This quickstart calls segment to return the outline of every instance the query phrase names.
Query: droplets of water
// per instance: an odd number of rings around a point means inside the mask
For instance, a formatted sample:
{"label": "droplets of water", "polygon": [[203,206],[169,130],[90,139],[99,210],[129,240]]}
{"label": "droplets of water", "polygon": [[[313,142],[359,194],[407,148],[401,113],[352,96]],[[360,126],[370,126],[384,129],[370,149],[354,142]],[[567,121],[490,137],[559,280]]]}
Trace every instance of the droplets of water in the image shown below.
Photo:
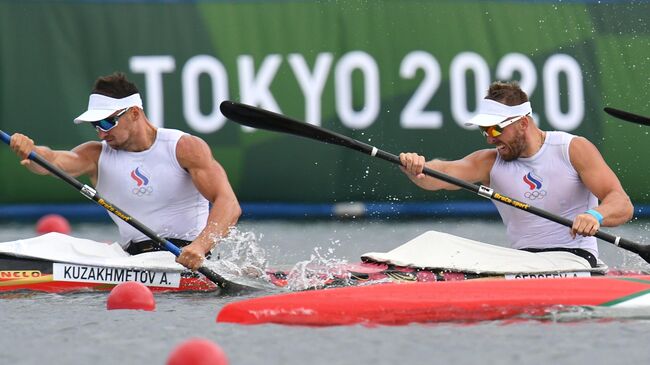
{"label": "droplets of water", "polygon": [[334,247],[330,247],[321,252],[322,247],[316,247],[311,255],[309,260],[298,262],[289,272],[287,276],[287,289],[294,291],[321,288],[327,285],[336,284],[339,280],[343,285],[349,278],[349,274],[345,269],[347,261],[336,257]]}
{"label": "droplets of water", "polygon": [[264,278],[267,266],[267,259],[265,250],[258,244],[258,238],[254,232],[244,232],[232,227],[228,236],[221,239],[213,251],[211,259],[205,264],[227,279],[242,284],[252,286],[254,281],[265,281],[260,279]]}
{"label": "droplets of water", "polygon": [[[263,235],[258,236],[253,232],[247,232],[241,231],[236,228],[232,228],[229,235],[221,240],[213,252],[213,258],[205,264],[228,280],[244,285],[265,289],[274,288],[265,274],[269,271],[267,252],[259,245]],[[345,268],[348,261],[336,257],[336,248],[342,243],[338,240],[334,240],[326,248],[316,247],[308,260],[298,262],[288,271],[286,289],[297,291],[311,289],[340,284],[345,286],[348,282],[349,274]]]}

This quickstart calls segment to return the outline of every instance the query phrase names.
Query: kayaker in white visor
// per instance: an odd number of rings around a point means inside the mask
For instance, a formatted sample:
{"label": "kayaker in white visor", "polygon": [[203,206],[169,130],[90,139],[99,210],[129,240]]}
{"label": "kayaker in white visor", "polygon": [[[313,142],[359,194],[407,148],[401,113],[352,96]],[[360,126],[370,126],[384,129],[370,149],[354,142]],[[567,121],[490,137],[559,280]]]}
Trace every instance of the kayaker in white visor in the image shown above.
{"label": "kayaker in white visor", "polygon": [[[175,129],[158,128],[150,122],[144,112],[141,98],[136,86],[120,72],[97,78],[89,99],[87,111],[74,119],[74,123],[95,129],[100,140],[82,143],[70,151],[54,150],[44,146],[35,146],[32,139],[20,133],[12,134],[10,146],[22,159],[21,163],[35,173],[44,174],[49,172],[28,159],[29,152],[35,151],[52,164],[75,177],[87,175],[99,194],[160,235],[183,249],[176,261],[193,270],[198,269],[220,238],[228,234],[230,228],[236,224],[241,213],[239,204],[222,166],[215,160],[207,143],[200,138]],[[116,216],[109,214],[119,229],[121,246],[132,255],[161,249],[143,233]]]}
{"label": "kayaker in white visor", "polygon": [[630,220],[633,215],[633,206],[618,178],[605,161],[595,146],[585,138],[558,131],[542,131],[533,121],[531,105],[526,94],[516,82],[494,82],[490,87],[485,98],[479,102],[477,115],[467,122],[467,126],[478,126],[480,131],[493,148],[476,151],[459,160],[447,161],[436,159],[428,161],[421,155],[412,152],[400,154],[402,169],[412,182],[427,190],[457,190],[459,187],[425,175],[422,170],[425,166],[460,179],[482,184],[490,187],[502,194],[572,220],[573,224],[570,229],[552,221],[498,202],[494,203],[507,229],[507,236],[513,248],[534,252],[549,251],[567,251],[586,259],[593,268],[597,266],[598,248],[594,235],[601,226],[618,226]]}

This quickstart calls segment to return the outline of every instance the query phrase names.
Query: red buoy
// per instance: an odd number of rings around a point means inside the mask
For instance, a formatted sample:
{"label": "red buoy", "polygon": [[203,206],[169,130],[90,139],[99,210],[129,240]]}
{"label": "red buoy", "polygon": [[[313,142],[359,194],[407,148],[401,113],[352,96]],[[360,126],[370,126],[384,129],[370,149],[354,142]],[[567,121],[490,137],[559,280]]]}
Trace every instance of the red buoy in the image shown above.
{"label": "red buoy", "polygon": [[154,298],[150,289],[144,285],[137,282],[129,281],[117,285],[112,289],[107,299],[107,310],[124,309],[154,311],[156,306]]}
{"label": "red buoy", "polygon": [[49,214],[42,217],[37,221],[36,226],[36,232],[39,234],[44,234],[52,232],[56,232],[66,234],[70,234],[71,230],[70,224],[67,219],[60,215],[56,214]]}
{"label": "red buoy", "polygon": [[225,353],[218,345],[206,339],[198,338],[192,338],[179,345],[170,355],[167,361],[167,365],[228,365],[229,362]]}

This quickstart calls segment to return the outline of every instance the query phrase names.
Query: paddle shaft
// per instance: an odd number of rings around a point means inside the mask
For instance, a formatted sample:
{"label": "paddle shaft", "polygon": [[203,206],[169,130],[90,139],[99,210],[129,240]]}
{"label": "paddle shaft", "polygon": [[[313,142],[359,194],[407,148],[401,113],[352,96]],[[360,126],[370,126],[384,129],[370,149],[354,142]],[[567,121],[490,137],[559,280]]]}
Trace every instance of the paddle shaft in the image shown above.
{"label": "paddle shaft", "polygon": [[650,118],[642,116],[610,107],[604,107],[604,111],[611,115],[615,117],[629,122],[650,126]]}
{"label": "paddle shaft", "polygon": [[[228,118],[238,123],[255,128],[287,133],[349,148],[384,160],[401,166],[401,162],[398,156],[381,150],[368,144],[317,126],[297,121],[288,117],[249,105],[228,101],[223,101],[220,106],[221,112]],[[492,188],[481,185],[477,185],[448,175],[438,171],[425,167],[422,173],[475,193],[479,195],[536,215],[571,228],[574,222],[568,219],[495,192]],[[614,244],[622,248],[638,254],[645,260],[650,263],[650,247],[636,242],[600,231],[594,235],[603,240]]]}
{"label": "paddle shaft", "polygon": [[[169,241],[160,237],[154,232],[136,219],[101,197],[94,188],[82,183],[62,170],[50,163],[35,152],[30,152],[28,158],[47,170],[53,175],[63,180],[74,187],[84,196],[98,204],[136,229],[144,234],[162,247],[174,254],[175,256],[179,256],[181,252],[179,248]],[[232,284],[209,268],[202,266],[197,270],[223,289]],[[8,145],[10,144],[11,136],[0,129],[0,138]]]}

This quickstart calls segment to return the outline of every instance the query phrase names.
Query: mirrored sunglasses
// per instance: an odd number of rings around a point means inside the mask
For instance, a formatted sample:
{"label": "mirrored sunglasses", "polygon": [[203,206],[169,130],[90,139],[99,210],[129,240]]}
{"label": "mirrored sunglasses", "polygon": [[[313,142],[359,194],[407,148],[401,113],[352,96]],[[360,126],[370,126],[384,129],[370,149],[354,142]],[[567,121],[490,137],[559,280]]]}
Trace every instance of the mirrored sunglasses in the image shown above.
{"label": "mirrored sunglasses", "polygon": [[108,132],[117,126],[120,118],[130,109],[128,108],[125,109],[112,117],[108,117],[99,121],[91,122],[92,125],[99,131]]}
{"label": "mirrored sunglasses", "polygon": [[511,117],[503,121],[496,125],[485,127],[481,126],[480,129],[483,136],[487,137],[491,136],[492,137],[496,137],[500,136],[503,132],[504,128],[528,116],[529,114],[523,116],[519,116]]}

